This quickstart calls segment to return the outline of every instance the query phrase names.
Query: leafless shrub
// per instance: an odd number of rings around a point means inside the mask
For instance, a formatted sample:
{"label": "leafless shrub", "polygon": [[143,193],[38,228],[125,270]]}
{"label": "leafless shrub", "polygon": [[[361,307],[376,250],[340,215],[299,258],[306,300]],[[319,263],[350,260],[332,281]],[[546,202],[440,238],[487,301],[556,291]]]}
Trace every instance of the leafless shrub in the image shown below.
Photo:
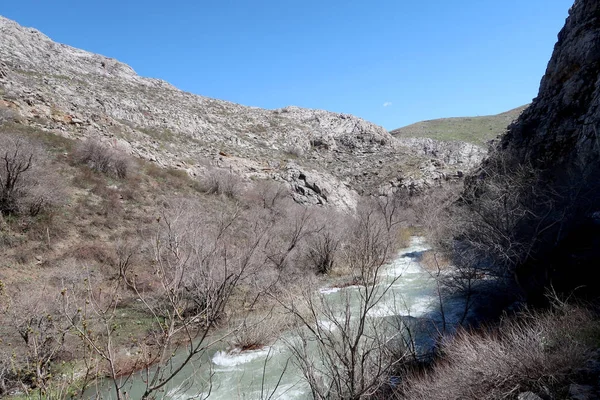
{"label": "leafless shrub", "polygon": [[113,156],[113,167],[115,176],[120,179],[124,179],[126,178],[131,167],[131,163],[129,157],[124,154],[120,152],[115,152]]}
{"label": "leafless shrub", "polygon": [[274,342],[289,323],[283,314],[271,312],[262,317],[256,316],[249,316],[244,318],[240,326],[233,329],[233,338],[230,342],[233,347],[242,351],[259,349]]}
{"label": "leafless shrub", "polygon": [[21,390],[27,391],[32,388],[37,388],[43,391],[48,389],[48,383],[52,376],[52,366],[65,346],[65,337],[67,333],[67,325],[54,298],[43,290],[39,291],[29,290],[14,294],[11,306],[6,312],[9,325],[24,346],[15,346],[15,350],[20,347],[20,351],[15,351],[11,356],[11,370],[7,377],[11,378],[13,384],[18,384]]}
{"label": "leafless shrub", "polygon": [[62,199],[63,195],[60,189],[59,179],[49,166],[49,161],[41,146],[23,138],[0,133],[0,211],[3,215],[27,213],[34,216],[59,204]]}
{"label": "leafless shrub", "polygon": [[239,177],[230,172],[222,170],[213,170],[200,179],[200,189],[203,193],[221,195],[234,199],[239,196],[241,189],[241,181]]}
{"label": "leafless shrub", "polygon": [[279,271],[288,270],[294,265],[297,260],[301,258],[306,240],[323,228],[314,224],[315,215],[314,210],[298,205],[293,205],[287,211],[280,213],[281,217],[276,221],[265,244],[264,251],[267,264]]}
{"label": "leafless shrub", "polygon": [[339,235],[335,232],[329,229],[327,229],[317,233],[309,240],[308,249],[308,259],[315,271],[320,274],[327,274],[333,269],[337,260],[337,253],[340,243]]}
{"label": "leafless shrub", "polygon": [[130,167],[130,160],[125,154],[113,148],[111,148],[93,139],[89,139],[80,143],[76,149],[74,157],[76,161],[87,166],[93,170],[102,173],[113,176],[120,179],[126,178]]}
{"label": "leafless shrub", "polygon": [[319,274],[328,274],[341,264],[342,251],[341,250],[347,238],[348,228],[346,221],[348,216],[342,213],[331,210],[324,211],[316,209],[313,224],[313,228],[303,247],[303,251],[306,256],[304,263],[308,264],[313,271]]}
{"label": "leafless shrub", "polygon": [[304,153],[304,150],[298,145],[292,145],[294,146],[289,146],[285,148],[284,152],[289,156],[296,158],[302,157]]}
{"label": "leafless shrub", "polygon": [[269,180],[262,180],[253,183],[246,191],[244,194],[244,199],[251,204],[255,204],[266,209],[273,211],[278,211],[277,207],[289,194],[289,188],[281,183]]}
{"label": "leafless shrub", "polygon": [[498,328],[475,332],[463,330],[443,344],[442,352],[445,358],[431,372],[414,376],[407,380],[403,393],[399,393],[398,397],[406,400],[447,399],[495,399],[516,397],[518,393],[527,391],[540,392],[546,387],[551,387],[564,382],[573,370],[583,365],[590,356],[593,345],[592,337],[600,331],[598,324],[587,311],[581,308],[569,306],[565,308],[546,312],[530,312],[513,319],[506,320]]}
{"label": "leafless shrub", "polygon": [[[388,380],[399,364],[413,358],[413,348],[408,341],[401,339],[402,328],[398,326],[390,328],[388,319],[372,318],[372,311],[390,292],[391,288],[399,277],[386,281],[381,280],[384,266],[394,252],[394,230],[371,201],[359,206],[342,250],[341,262],[347,264],[357,283],[353,289],[344,290],[336,301],[332,301],[323,294],[315,292],[314,288],[306,291],[300,300],[282,301],[282,305],[296,318],[296,323],[301,327],[297,330],[298,340],[290,340],[288,345],[315,399],[359,399],[375,394]],[[341,299],[342,305],[337,304]]]}

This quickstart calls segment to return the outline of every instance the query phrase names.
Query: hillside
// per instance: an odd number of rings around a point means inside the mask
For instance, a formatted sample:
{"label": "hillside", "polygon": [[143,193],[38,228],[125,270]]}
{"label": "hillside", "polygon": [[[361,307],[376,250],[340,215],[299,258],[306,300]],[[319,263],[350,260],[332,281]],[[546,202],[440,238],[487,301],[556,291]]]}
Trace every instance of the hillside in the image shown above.
{"label": "hillside", "polygon": [[[19,123],[73,139],[95,138],[160,166],[181,169],[196,177],[204,175],[212,168],[219,168],[233,172],[246,179],[272,179],[305,188],[295,192],[295,200],[307,204],[327,204],[345,208],[353,208],[360,193],[376,193],[389,191],[395,187],[432,185],[468,167],[438,165],[433,172],[428,158],[399,142],[382,127],[351,115],[292,107],[270,110],[244,106],[184,92],[163,81],[138,76],[132,68],[116,60],[57,43],[35,29],[23,27],[12,21],[0,16],[0,109],[10,110]],[[319,194],[306,186],[300,176],[307,176],[324,190]]]}
{"label": "hillside", "polygon": [[505,132],[507,128],[528,106],[522,106],[496,115],[486,116],[445,118],[418,122],[408,126],[393,130],[390,133],[397,138],[429,138],[444,141],[462,141],[486,147],[488,141],[497,137]]}

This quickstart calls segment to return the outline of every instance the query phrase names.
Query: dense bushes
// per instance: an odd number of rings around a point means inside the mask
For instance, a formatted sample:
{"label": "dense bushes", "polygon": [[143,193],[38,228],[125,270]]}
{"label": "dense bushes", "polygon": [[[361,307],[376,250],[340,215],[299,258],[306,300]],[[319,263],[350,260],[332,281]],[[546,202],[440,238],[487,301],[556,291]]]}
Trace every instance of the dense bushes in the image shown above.
{"label": "dense bushes", "polygon": [[544,312],[530,312],[520,315],[516,318],[503,321],[499,327],[478,332],[463,330],[443,344],[441,351],[444,359],[430,372],[416,375],[408,379],[403,393],[399,393],[398,397],[406,400],[453,399],[469,400],[516,398],[520,392],[532,391],[540,393],[552,389],[557,390],[568,381],[569,377],[577,368],[581,368],[590,357],[600,334],[600,326],[590,313],[583,308],[563,305],[556,309]]}

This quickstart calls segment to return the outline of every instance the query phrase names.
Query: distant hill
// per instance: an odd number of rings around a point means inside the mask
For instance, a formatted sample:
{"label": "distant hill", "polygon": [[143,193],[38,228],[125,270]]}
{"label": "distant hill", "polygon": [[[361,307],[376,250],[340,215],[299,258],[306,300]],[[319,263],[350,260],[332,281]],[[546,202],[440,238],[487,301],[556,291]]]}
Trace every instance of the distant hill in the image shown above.
{"label": "distant hill", "polygon": [[456,140],[481,145],[485,144],[489,140],[494,138],[498,135],[504,133],[508,125],[519,116],[528,105],[525,105],[497,115],[472,117],[446,118],[419,122],[390,132],[393,136],[398,138],[423,137],[446,141],[452,141]]}

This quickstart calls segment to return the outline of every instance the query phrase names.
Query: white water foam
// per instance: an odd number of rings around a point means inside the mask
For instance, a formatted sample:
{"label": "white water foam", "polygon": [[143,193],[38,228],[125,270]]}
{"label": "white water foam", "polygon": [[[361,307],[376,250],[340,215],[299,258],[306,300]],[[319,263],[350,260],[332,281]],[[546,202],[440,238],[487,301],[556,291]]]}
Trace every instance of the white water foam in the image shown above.
{"label": "white water foam", "polygon": [[378,305],[369,311],[368,316],[374,318],[380,318],[400,315],[404,315],[416,317],[420,317],[430,311],[434,298],[430,296],[422,296],[412,300],[411,304],[400,301],[395,304],[384,303]]}
{"label": "white water foam", "polygon": [[212,362],[217,365],[227,367],[233,367],[247,363],[257,359],[263,359],[267,357],[269,353],[269,348],[268,348],[257,349],[259,350],[241,351],[237,349],[228,352],[224,351],[220,351],[216,352],[212,358]]}
{"label": "white water foam", "polygon": [[335,287],[331,288],[322,288],[318,291],[322,294],[332,294],[337,292],[341,290],[341,288]]}

